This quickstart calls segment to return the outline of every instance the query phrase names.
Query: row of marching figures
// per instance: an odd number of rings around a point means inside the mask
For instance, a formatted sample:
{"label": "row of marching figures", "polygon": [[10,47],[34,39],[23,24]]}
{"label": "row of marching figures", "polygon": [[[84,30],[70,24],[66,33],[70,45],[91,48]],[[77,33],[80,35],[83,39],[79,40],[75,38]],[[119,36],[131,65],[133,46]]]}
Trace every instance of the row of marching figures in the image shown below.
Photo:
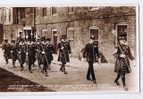
{"label": "row of marching figures", "polygon": [[[44,39],[46,38],[40,38],[42,39],[32,40],[12,40],[9,44],[8,40],[5,39],[3,43],[2,44],[2,48],[4,53],[4,57],[7,65],[9,63],[9,59],[12,59],[12,63],[14,68],[16,67],[16,61],[18,61],[20,65],[21,71],[23,71],[25,67],[24,64],[26,64],[30,73],[34,72],[33,71],[32,68],[37,60],[38,64],[38,66],[41,72],[46,76],[48,76],[48,71],[52,70],[51,69],[51,63],[53,60],[54,49],[54,45],[52,43],[51,45],[51,40],[50,38]],[[120,84],[118,80],[121,78],[123,86],[127,91],[126,82],[126,74],[131,72],[130,63],[129,59],[130,60],[134,60],[134,58],[128,45],[124,35],[120,35],[117,41],[118,42],[118,46],[116,48],[116,52],[112,55],[114,55],[116,60],[115,65],[115,71],[117,74],[117,76],[114,82],[118,87]],[[95,75],[94,68],[93,64],[97,62],[97,64],[99,59],[101,60],[99,61],[106,63],[107,61],[103,54],[98,50],[98,42],[95,41],[95,37],[93,36],[91,36],[89,41],[81,51],[80,55],[87,60],[88,64],[88,68],[87,72],[86,79],[91,81],[95,84],[97,84]],[[68,73],[66,70],[66,63],[69,62],[70,62],[70,57],[69,57],[71,53],[70,41],[66,40],[65,38],[61,38],[60,41],[57,46],[58,46],[58,61],[62,62],[59,70],[65,74],[69,74]],[[81,57],[78,58],[81,59]]]}

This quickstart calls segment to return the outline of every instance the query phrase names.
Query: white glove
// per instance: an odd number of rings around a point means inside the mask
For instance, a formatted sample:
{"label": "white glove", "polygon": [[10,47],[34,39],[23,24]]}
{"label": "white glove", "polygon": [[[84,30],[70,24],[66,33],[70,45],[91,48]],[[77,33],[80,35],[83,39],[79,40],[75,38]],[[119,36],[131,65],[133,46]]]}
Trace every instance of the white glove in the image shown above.
{"label": "white glove", "polygon": [[61,47],[61,50],[65,49],[63,48],[65,47]]}
{"label": "white glove", "polygon": [[42,50],[42,54],[45,54],[44,50],[43,52]]}
{"label": "white glove", "polygon": [[125,58],[125,55],[123,54],[121,54],[120,57]]}
{"label": "white glove", "polygon": [[72,57],[72,54],[69,54],[69,57]]}
{"label": "white glove", "polygon": [[135,68],[136,65],[136,61],[134,60],[133,59],[132,63]]}

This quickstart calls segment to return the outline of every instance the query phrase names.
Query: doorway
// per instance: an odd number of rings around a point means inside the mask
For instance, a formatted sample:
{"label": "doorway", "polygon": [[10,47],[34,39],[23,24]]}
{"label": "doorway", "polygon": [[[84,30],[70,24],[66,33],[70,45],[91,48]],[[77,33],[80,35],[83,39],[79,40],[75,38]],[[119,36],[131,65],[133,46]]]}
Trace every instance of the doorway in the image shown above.
{"label": "doorway", "polygon": [[127,40],[127,24],[117,24],[117,37],[118,39],[120,35],[124,35],[126,42]]}

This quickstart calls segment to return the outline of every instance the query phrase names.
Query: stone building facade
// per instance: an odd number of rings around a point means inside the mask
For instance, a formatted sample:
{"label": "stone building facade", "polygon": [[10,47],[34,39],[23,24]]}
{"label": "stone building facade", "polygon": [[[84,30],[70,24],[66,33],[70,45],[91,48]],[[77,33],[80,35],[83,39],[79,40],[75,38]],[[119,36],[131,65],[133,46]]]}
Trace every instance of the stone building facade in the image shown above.
{"label": "stone building facade", "polygon": [[41,7],[31,8],[32,7],[22,8],[1,8],[0,11],[0,15],[1,21],[0,23],[2,26],[4,35],[3,38],[6,38],[10,40],[15,39],[18,37],[20,32],[23,32],[23,36],[30,33],[34,33],[36,37],[41,37],[45,36],[47,38],[51,37],[53,45],[57,45],[61,37],[62,36],[68,37],[66,38],[71,41],[72,51],[72,55],[76,57],[78,57],[78,55],[80,51],[85,45],[89,40],[90,36],[93,35],[95,36],[98,43],[99,49],[103,54],[107,60],[109,62],[113,62],[112,52],[113,52],[117,42],[117,38],[120,33],[126,33],[127,35],[127,40],[129,45],[135,54],[136,50],[136,8],[132,6],[111,7],[106,6],[106,7],[102,6],[104,7],[49,7],[45,8]]}
{"label": "stone building facade", "polygon": [[[24,34],[24,27],[25,29],[27,28],[32,29],[35,23],[33,22],[35,22],[34,19],[34,9],[36,8],[29,8],[31,7],[26,8],[22,7],[18,7],[10,8],[12,7],[8,8],[4,7],[2,11],[0,11],[0,13],[4,13],[0,15],[4,18],[2,18],[3,23],[2,21],[3,29],[3,38],[5,39],[12,40],[16,40],[19,35],[20,32],[23,32]],[[22,35],[24,35],[23,33]]]}
{"label": "stone building facade", "polygon": [[66,35],[67,39],[71,40],[71,44],[72,48],[73,56],[77,56],[80,51],[85,45],[88,42],[91,35],[95,35],[96,39],[98,42],[99,49],[103,54],[109,62],[113,62],[112,52],[114,51],[114,47],[116,46],[116,34],[117,36],[122,32],[127,34],[127,40],[133,51],[135,52],[136,46],[135,48],[136,36],[136,11],[135,7],[125,7],[121,6],[123,7],[60,7],[40,8],[36,8],[36,31],[39,36],[43,36],[52,38],[53,45],[54,44],[56,44],[59,40],[61,36],[62,35]]}

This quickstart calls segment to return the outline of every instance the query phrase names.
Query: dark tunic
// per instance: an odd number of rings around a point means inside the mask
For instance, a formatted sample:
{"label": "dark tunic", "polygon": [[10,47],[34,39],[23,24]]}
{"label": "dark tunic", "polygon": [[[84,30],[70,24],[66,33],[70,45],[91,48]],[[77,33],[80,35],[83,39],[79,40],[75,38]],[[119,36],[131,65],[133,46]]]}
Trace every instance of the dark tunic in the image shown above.
{"label": "dark tunic", "polygon": [[28,49],[28,54],[29,60],[29,64],[34,64],[35,60],[36,60],[35,56],[36,54],[36,50],[34,44],[32,45],[30,45]]}
{"label": "dark tunic", "polygon": [[[131,51],[129,47],[130,46],[124,45],[120,46],[122,47],[122,52],[118,47],[117,51],[118,52],[113,55],[117,58],[116,59],[114,71],[118,73],[119,72],[130,73],[131,71],[131,69],[129,59],[133,60],[134,58],[132,55]],[[125,58],[124,58],[119,55],[124,54],[125,56]]]}
{"label": "dark tunic", "polygon": [[45,66],[47,66],[48,62],[48,60],[46,54],[46,45],[45,44],[41,44],[40,48],[41,46],[40,50],[41,49],[40,53],[41,61],[40,60],[41,64],[43,64]]}
{"label": "dark tunic", "polygon": [[46,44],[46,50],[45,48],[47,59],[49,64],[51,64],[51,62],[53,59],[53,55],[52,55],[54,52],[54,48],[52,44],[48,44],[47,46]]}
{"label": "dark tunic", "polygon": [[3,43],[2,48],[4,51],[4,56],[6,59],[10,59],[11,58],[10,51],[11,47],[10,49],[10,44],[8,43]]}
{"label": "dark tunic", "polygon": [[40,43],[38,44],[36,44],[36,56],[38,63],[38,65],[41,65],[42,63],[42,44]]}
{"label": "dark tunic", "polygon": [[97,57],[98,59],[99,55],[98,47],[94,46],[94,43],[90,44],[89,42],[88,45],[87,43],[84,49],[83,56],[84,57],[86,58],[88,62],[97,62]]}
{"label": "dark tunic", "polygon": [[10,51],[11,53],[10,54],[13,61],[16,61],[17,59],[18,49],[16,45],[16,44],[10,46]]}
{"label": "dark tunic", "polygon": [[65,63],[70,62],[69,54],[71,53],[71,49],[70,44],[69,42],[62,42],[58,44],[59,53],[58,60],[59,61],[63,63],[63,64],[67,64]]}
{"label": "dark tunic", "polygon": [[24,45],[19,45],[18,48],[18,59],[20,64],[24,64],[26,60],[26,46]]}

